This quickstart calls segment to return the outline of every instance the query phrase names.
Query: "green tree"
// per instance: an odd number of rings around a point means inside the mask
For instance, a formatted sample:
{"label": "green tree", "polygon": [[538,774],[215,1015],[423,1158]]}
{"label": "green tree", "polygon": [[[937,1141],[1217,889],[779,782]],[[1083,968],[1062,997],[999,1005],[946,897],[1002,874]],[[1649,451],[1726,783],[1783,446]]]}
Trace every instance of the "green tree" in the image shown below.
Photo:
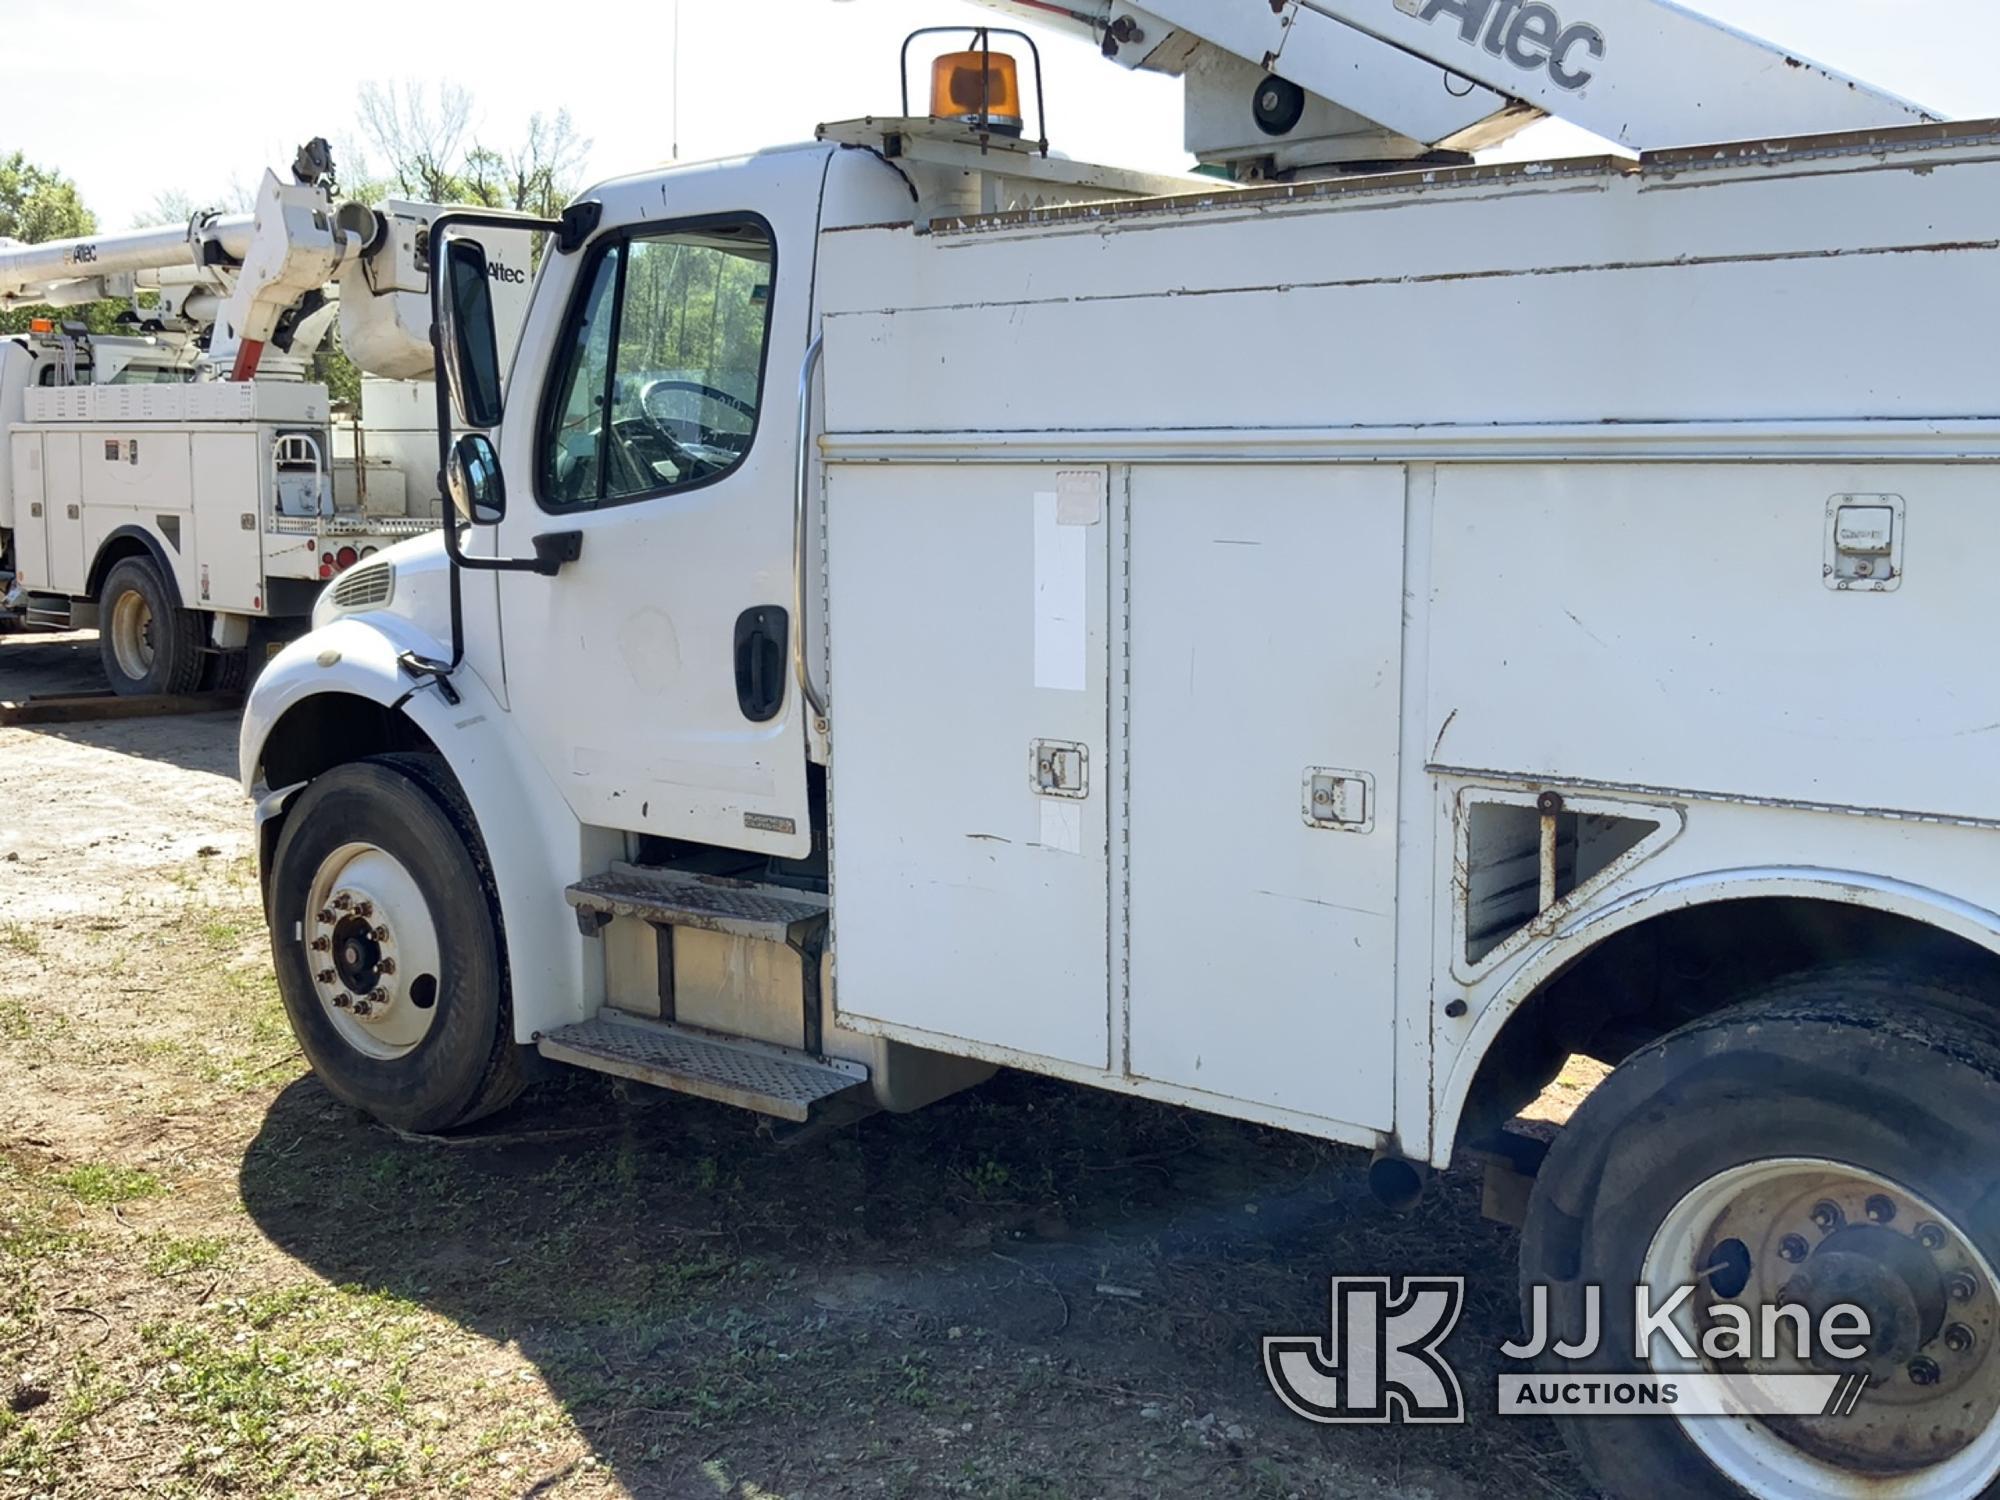
{"label": "green tree", "polygon": [[74,183],[54,170],[27,161],[23,153],[17,150],[11,157],[0,159],[0,236],[30,243],[89,235],[98,229],[97,217],[86,208]]}
{"label": "green tree", "polygon": [[339,325],[337,320],[325,340],[308,363],[307,378],[326,386],[331,402],[353,405],[361,400],[361,372],[345,352],[341,342]]}
{"label": "green tree", "polygon": [[[97,218],[84,204],[75,184],[56,170],[29,161],[19,151],[0,159],[0,237],[32,243],[85,236],[97,231]],[[123,304],[113,299],[60,309],[36,306],[0,311],[0,334],[25,332],[35,317],[53,317],[83,322],[95,332],[108,331]]]}

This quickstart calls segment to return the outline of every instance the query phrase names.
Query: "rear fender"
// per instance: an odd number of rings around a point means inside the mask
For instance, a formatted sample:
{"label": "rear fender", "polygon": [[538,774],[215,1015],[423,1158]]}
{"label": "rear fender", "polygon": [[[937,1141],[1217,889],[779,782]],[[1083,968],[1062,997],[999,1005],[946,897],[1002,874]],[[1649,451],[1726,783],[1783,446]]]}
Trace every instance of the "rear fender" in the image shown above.
{"label": "rear fender", "polygon": [[1459,1050],[1436,1100],[1430,1159],[1441,1170],[1449,1165],[1461,1119],[1483,1060],[1514,1017],[1551,980],[1611,936],[1669,912],[1726,901],[1766,897],[1789,897],[1867,908],[1910,919],[2000,955],[2000,914],[1932,889],[1866,872],[1799,866],[1728,869],[1698,873],[1639,890],[1571,917],[1549,940],[1528,953],[1487,1004]]}
{"label": "rear fender", "polygon": [[[517,1041],[595,1014],[603,986],[599,946],[583,942],[563,894],[567,885],[620,856],[618,835],[581,826],[477,673],[465,667],[450,679],[460,701],[451,703],[435,683],[413,677],[397,664],[401,652],[440,656],[440,645],[400,617],[379,614],[338,620],[293,642],[264,669],[246,706],[239,743],[239,770],[246,790],[254,790],[262,774],[265,745],[288,712],[316,695],[344,693],[401,713],[431,741],[456,777],[478,822],[499,898]],[[274,825],[304,783],[272,792],[259,808],[260,848],[275,842]]]}

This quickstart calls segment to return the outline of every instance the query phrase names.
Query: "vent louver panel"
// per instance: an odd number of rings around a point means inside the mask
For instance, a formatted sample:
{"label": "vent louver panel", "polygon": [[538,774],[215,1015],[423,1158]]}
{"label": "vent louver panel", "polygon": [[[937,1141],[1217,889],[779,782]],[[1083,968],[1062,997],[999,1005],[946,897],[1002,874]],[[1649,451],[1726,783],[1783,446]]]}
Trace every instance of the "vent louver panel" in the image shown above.
{"label": "vent louver panel", "polygon": [[394,574],[392,566],[386,563],[373,563],[352,568],[335,581],[332,587],[332,596],[335,603],[345,609],[359,609],[378,608],[388,603],[392,595]]}

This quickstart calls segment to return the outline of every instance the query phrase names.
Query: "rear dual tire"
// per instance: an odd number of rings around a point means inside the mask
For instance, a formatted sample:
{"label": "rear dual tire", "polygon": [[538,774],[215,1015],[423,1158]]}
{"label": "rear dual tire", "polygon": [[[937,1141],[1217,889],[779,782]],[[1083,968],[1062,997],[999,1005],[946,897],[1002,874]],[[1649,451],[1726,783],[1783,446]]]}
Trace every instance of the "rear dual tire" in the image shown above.
{"label": "rear dual tire", "polygon": [[[1549,1154],[1534,1193],[1521,1256],[1524,1319],[1536,1284],[1546,1285],[1555,1338],[1574,1339],[1584,1326],[1586,1286],[1601,1287],[1602,1337],[1593,1356],[1542,1359],[1546,1373],[1603,1374],[1647,1369],[1634,1355],[1633,1286],[1703,1283],[1695,1302],[1739,1299],[1745,1308],[1799,1298],[1811,1309],[1829,1287],[1873,1310],[1871,1323],[1883,1337],[1868,1362],[1872,1382],[1851,1418],[1778,1419],[1579,1416],[1557,1419],[1567,1443],[1608,1495],[1666,1500],[1848,1495],[1876,1500],[1963,1500],[2000,1493],[2000,1210],[2000,1038],[1984,1002],[1961,986],[1886,974],[1834,971],[1781,985],[1764,997],[1680,1029],[1622,1064],[1582,1105]],[[1685,1364],[1669,1349],[1653,1371],[1725,1369],[1701,1357]]]}
{"label": "rear dual tire", "polygon": [[179,607],[167,583],[150,557],[127,557],[111,566],[97,595],[100,662],[112,690],[121,696],[178,695],[196,690],[208,665],[201,617]]}

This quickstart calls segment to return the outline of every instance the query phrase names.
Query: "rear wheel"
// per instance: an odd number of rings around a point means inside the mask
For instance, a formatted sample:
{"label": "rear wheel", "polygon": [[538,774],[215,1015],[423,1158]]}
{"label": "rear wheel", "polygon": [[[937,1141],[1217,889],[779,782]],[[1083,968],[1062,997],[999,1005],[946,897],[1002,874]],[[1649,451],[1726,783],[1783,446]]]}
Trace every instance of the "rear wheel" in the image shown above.
{"label": "rear wheel", "polygon": [[496,904],[478,833],[461,793],[437,756],[406,753],[336,767],[308,785],[289,814],[274,855],[268,894],[274,955],[280,988],[295,1034],[320,1079],[334,1096],[398,1128],[430,1132],[469,1122],[508,1103],[523,1086],[519,1054],[514,1042]]}
{"label": "rear wheel", "polygon": [[[1595,1479],[1614,1497],[1866,1496],[1873,1500],[1990,1496],[2000,1489],[2000,1201],[1991,1164],[2000,1157],[2000,1041],[1976,999],[1951,986],[1871,974],[1831,973],[1796,981],[1668,1036],[1621,1065],[1580,1108],[1552,1150],[1537,1184],[1523,1247],[1523,1302],[1545,1284],[1555,1337],[1574,1340],[1585,1326],[1585,1287],[1601,1287],[1602,1335],[1595,1353],[1568,1361],[1546,1356],[1548,1369],[1575,1373],[1861,1374],[1870,1378],[1858,1405],[1845,1417],[1567,1417],[1563,1434]],[[1870,1328],[1861,1360],[1709,1356],[1698,1338],[1739,1308],[1761,1327],[1764,1308],[1803,1304],[1814,1329],[1834,1305],[1860,1306]],[[1675,1320],[1697,1348],[1690,1360],[1656,1337],[1648,1360],[1634,1358],[1634,1287],[1658,1309],[1683,1285],[1697,1288]]]}
{"label": "rear wheel", "polygon": [[154,562],[143,556],[121,559],[108,571],[98,597],[100,662],[113,691],[121,695],[181,694],[195,690],[205,667],[200,616],[179,608]]}
{"label": "rear wheel", "polygon": [[203,690],[225,692],[242,691],[248,683],[249,652],[245,649],[210,651],[201,679]]}

